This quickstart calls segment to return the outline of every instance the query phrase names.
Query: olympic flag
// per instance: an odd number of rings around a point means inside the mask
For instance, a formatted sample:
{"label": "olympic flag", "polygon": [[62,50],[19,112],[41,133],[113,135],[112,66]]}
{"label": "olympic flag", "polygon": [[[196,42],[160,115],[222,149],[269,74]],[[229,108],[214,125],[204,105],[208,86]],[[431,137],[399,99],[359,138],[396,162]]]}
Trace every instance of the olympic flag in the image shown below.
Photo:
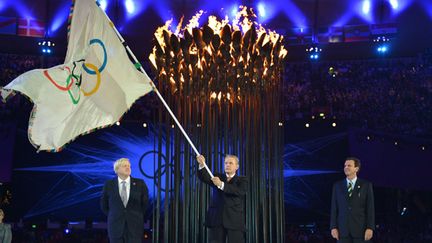
{"label": "olympic flag", "polygon": [[129,58],[125,49],[115,31],[111,22],[93,0],[76,0],[70,15],[70,28],[67,53],[64,64],[47,69],[37,69],[24,73],[3,88],[2,94],[3,98],[9,94],[11,90],[18,91],[29,97],[35,103],[30,118],[28,132],[30,142],[39,150],[58,151],[65,145],[80,135],[89,133],[96,129],[111,125],[118,121],[125,112],[130,108],[134,101],[152,90],[151,81],[145,73],[139,72]]}

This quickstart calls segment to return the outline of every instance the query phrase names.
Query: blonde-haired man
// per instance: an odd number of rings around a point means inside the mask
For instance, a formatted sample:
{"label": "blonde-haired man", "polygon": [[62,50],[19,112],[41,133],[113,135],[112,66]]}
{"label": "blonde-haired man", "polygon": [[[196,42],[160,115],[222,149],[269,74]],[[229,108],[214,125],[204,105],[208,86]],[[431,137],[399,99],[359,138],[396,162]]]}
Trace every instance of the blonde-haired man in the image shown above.
{"label": "blonde-haired man", "polygon": [[239,168],[239,160],[237,156],[233,155],[226,155],[224,161],[224,173],[215,173],[212,179],[206,169],[204,169],[205,160],[204,156],[200,155],[197,158],[199,165],[198,177],[200,180],[213,188],[213,192],[212,199],[207,212],[205,223],[209,230],[209,243],[225,243],[227,239],[229,243],[245,243],[245,222],[246,218],[245,213],[245,198],[248,186],[248,181],[246,177],[239,176],[236,173]]}
{"label": "blonde-haired man", "polygon": [[131,165],[129,159],[125,158],[121,158],[114,162],[114,170],[117,176],[111,180],[106,181],[103,190],[100,202],[102,211],[108,216],[108,234],[111,243],[138,243],[142,242],[144,227],[144,215],[146,210],[148,199],[148,190],[146,185],[143,180],[131,177]]}

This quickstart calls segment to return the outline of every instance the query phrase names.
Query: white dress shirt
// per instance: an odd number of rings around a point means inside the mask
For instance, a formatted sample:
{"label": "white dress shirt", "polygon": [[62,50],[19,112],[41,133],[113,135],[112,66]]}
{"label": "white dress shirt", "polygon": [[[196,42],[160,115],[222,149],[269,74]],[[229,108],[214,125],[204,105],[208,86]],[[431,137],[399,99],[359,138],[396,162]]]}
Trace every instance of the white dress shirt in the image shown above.
{"label": "white dress shirt", "polygon": [[130,193],[130,180],[131,182],[130,175],[126,180],[122,180],[119,176],[118,178],[119,194],[120,195],[121,195],[122,185],[122,181],[125,181],[126,183],[125,182],[127,199],[126,201],[130,200],[129,199]]}
{"label": "white dress shirt", "polygon": [[354,189],[355,184],[357,180],[357,177],[353,178],[352,180],[350,180],[347,178],[346,177],[347,187],[348,187],[350,181],[352,184],[352,188]]}

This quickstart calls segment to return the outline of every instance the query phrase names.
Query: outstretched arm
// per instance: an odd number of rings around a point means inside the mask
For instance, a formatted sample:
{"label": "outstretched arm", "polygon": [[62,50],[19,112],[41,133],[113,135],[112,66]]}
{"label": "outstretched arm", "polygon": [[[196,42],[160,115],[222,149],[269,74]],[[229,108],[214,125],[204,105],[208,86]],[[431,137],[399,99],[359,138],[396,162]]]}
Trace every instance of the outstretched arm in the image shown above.
{"label": "outstretched arm", "polygon": [[206,169],[204,168],[205,166],[205,158],[203,155],[199,155],[198,157],[197,155],[197,160],[199,165],[199,169],[197,172],[198,178],[203,182],[211,186],[214,186],[214,184],[211,179],[211,177],[208,173]]}

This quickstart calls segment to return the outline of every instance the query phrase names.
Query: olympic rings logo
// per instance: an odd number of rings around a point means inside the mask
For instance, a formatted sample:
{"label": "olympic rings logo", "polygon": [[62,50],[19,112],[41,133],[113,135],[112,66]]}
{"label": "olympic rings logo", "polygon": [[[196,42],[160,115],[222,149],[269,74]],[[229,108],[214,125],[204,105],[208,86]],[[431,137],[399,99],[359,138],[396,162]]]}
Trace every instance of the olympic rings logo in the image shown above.
{"label": "olympic rings logo", "polygon": [[[101,74],[104,70],[106,66],[107,62],[107,54],[105,46],[103,42],[99,39],[93,39],[89,41],[89,45],[98,45],[103,49],[104,58],[102,64],[99,68],[95,65],[90,63],[86,63],[85,60],[73,61],[74,66],[72,72],[68,66],[63,67],[68,71],[68,76],[65,81],[66,85],[62,86],[59,84],[49,75],[48,70],[43,71],[44,76],[58,89],[62,91],[67,91],[70,97],[73,104],[77,104],[81,97],[81,91],[84,96],[90,96],[94,94],[99,90],[101,82]],[[82,69],[87,73],[91,75],[96,75],[96,83],[93,88],[89,92],[81,88],[82,74],[78,75],[73,73],[78,62],[83,62]],[[78,91],[76,95],[72,90],[73,84],[76,84]]]}

